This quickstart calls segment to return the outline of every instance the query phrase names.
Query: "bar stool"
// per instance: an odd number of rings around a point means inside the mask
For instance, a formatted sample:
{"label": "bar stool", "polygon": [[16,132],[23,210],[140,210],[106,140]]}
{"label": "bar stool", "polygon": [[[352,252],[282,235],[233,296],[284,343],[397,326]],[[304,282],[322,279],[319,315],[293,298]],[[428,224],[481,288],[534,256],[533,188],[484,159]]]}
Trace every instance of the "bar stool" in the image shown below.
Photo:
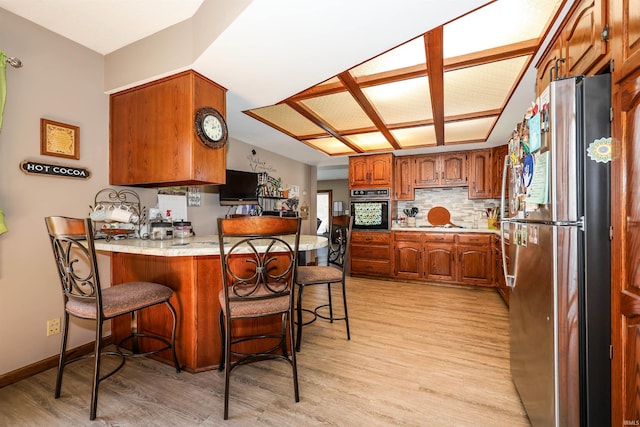
{"label": "bar stool", "polygon": [[[298,290],[296,307],[297,321],[296,351],[300,351],[303,326],[308,325],[316,321],[318,317],[333,322],[337,320],[345,320],[347,339],[350,340],[350,333],[347,304],[345,280],[348,261],[348,250],[352,227],[352,218],[348,215],[332,216],[329,239],[328,266],[299,266],[296,275],[296,283]],[[328,302],[317,306],[312,310],[303,308],[302,302],[305,286],[327,284],[328,296]],[[344,315],[340,317],[335,317],[333,312],[332,293],[331,285],[341,285]],[[303,322],[302,315],[302,311],[313,314],[312,320]],[[321,312],[328,307],[328,315]]]}
{"label": "bar stool", "polygon": [[[61,347],[56,381],[55,398],[60,398],[63,373],[65,366],[76,361],[93,356],[95,360],[94,368],[90,414],[90,420],[96,419],[99,383],[123,368],[126,357],[136,357],[152,355],[167,350],[171,350],[176,373],[181,370],[175,350],[176,312],[170,301],[173,294],[172,289],[164,285],[148,282],[127,282],[102,289],[100,281],[94,244],[94,234],[91,220],[55,216],[44,218],[47,228],[62,288],[65,311],[62,327]],[[70,316],[95,320],[95,348],[92,354],[84,355],[68,360],[66,352]],[[138,311],[149,307],[164,304],[169,310],[173,319],[172,331],[170,341],[160,336],[138,333],[135,322]],[[132,333],[117,344],[116,351],[104,351],[102,345],[103,322],[128,313],[132,316]],[[121,346],[127,341],[132,341],[132,348],[136,351],[138,338],[155,340],[164,344],[161,348],[143,353],[124,351]],[[101,359],[103,355],[111,355],[120,357],[120,364],[109,373],[100,376]]]}

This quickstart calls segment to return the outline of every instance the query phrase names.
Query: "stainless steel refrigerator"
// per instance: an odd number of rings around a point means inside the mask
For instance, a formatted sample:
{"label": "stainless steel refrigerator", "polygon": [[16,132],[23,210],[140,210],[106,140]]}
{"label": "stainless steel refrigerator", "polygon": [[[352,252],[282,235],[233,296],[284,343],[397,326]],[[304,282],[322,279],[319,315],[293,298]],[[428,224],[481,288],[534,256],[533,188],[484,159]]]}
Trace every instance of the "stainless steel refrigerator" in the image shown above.
{"label": "stainless steel refrigerator", "polygon": [[[503,251],[510,263],[503,259],[507,284],[511,286],[510,305],[510,353],[512,378],[533,426],[610,426],[610,358],[611,344],[610,321],[610,166],[611,151],[610,126],[611,81],[608,75],[562,79],[553,82],[541,97],[537,107],[521,125],[517,136],[510,141],[509,154],[505,159],[505,174],[501,209],[503,234],[509,237],[509,251]],[[504,193],[508,188],[507,206]]]}

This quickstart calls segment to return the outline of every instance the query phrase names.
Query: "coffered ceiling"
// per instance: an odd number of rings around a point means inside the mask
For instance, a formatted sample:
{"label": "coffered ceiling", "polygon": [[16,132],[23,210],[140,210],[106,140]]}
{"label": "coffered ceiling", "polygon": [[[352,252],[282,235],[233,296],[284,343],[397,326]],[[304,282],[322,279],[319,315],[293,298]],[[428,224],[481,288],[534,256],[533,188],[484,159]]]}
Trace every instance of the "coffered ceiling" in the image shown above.
{"label": "coffered ceiling", "polygon": [[[226,111],[229,137],[317,167],[319,179],[346,178],[347,154],[394,150],[398,154],[415,154],[490,146],[504,143],[534,96],[535,62],[548,38],[546,29],[555,16],[561,18],[575,0],[401,0],[335,0],[311,1],[287,0],[0,0],[0,7],[93,50],[105,57],[105,92],[110,93],[190,68],[228,89]],[[26,70],[31,65],[30,50],[38,48],[27,44],[21,52],[7,52],[22,59]]]}
{"label": "coffered ceiling", "polygon": [[394,48],[275,104],[245,111],[250,116],[330,156],[339,156],[382,151],[413,149],[486,141],[539,47],[561,5],[561,0],[505,0],[494,2],[427,32]]}

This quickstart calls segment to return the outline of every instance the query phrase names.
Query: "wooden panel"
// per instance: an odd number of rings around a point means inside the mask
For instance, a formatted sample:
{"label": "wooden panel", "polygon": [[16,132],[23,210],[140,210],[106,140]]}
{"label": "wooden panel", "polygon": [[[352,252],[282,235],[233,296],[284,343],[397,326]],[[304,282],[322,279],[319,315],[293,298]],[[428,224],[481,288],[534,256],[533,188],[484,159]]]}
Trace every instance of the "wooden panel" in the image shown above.
{"label": "wooden panel", "polygon": [[389,260],[389,246],[371,245],[353,245],[351,248],[351,257],[355,259],[355,258],[380,259]]}
{"label": "wooden panel", "polygon": [[352,243],[365,243],[386,244],[390,244],[391,235],[390,233],[376,232],[355,232],[355,230],[352,234]]}
{"label": "wooden panel", "polygon": [[488,285],[493,286],[492,273],[492,266],[491,247],[457,245],[457,249],[459,265],[458,276],[459,282],[468,283],[479,285]]}
{"label": "wooden panel", "polygon": [[172,76],[114,94],[110,95],[110,184],[151,186],[159,184],[183,184],[224,183],[226,164],[226,149],[208,149],[196,137],[193,121],[196,110],[203,105],[217,108],[224,115],[226,90],[191,70]]}
{"label": "wooden panel", "polygon": [[590,73],[592,69],[608,52],[607,43],[601,39],[601,33],[607,24],[607,0],[583,0],[578,6],[571,18],[564,27],[562,35],[564,42],[564,51],[565,65],[568,75],[573,76]]}
{"label": "wooden panel", "polygon": [[395,242],[401,242],[399,241],[408,242],[421,242],[424,233],[418,232],[393,232],[393,238]]}
{"label": "wooden panel", "polygon": [[492,196],[491,187],[491,149],[485,149],[483,150],[475,150],[470,153],[469,158],[469,198],[473,199],[484,198],[489,198]]}
{"label": "wooden panel", "polygon": [[424,156],[415,156],[414,171],[414,178],[415,176],[414,184],[415,188],[421,188],[436,187],[440,185],[439,172],[440,168],[439,165],[440,159],[439,155],[426,155]]}
{"label": "wooden panel", "polygon": [[485,245],[488,247],[490,247],[493,236],[492,234],[470,233],[461,233],[457,234],[458,238],[458,243],[462,244],[471,245]]}
{"label": "wooden panel", "polygon": [[422,273],[421,266],[421,255],[422,251],[420,242],[397,242],[394,251],[394,270],[395,276],[400,278],[417,279],[421,278]]}
{"label": "wooden panel", "polygon": [[392,166],[393,156],[390,154],[382,154],[378,155],[370,156],[370,185],[373,187],[390,187],[392,179]]}
{"label": "wooden panel", "polygon": [[349,187],[366,187],[368,184],[368,162],[365,156],[353,156],[349,158]]}
{"label": "wooden panel", "polygon": [[618,81],[632,73],[640,66],[640,0],[620,0],[616,1],[611,1],[612,16],[616,18],[611,20],[613,28],[612,31],[615,38],[612,39],[612,44],[613,56],[615,60],[614,77],[614,81]]}
{"label": "wooden panel", "polygon": [[453,245],[447,243],[439,244],[431,243],[426,245],[424,257],[424,275],[425,279],[429,280],[451,282],[456,280],[456,274],[455,267],[456,263],[455,256],[455,250]]}
{"label": "wooden panel", "polygon": [[467,173],[468,171],[466,154],[462,153],[441,154],[441,185],[449,187],[452,186],[464,186],[468,185],[467,178]]}
{"label": "wooden panel", "polygon": [[640,355],[637,349],[640,348],[640,153],[640,67],[620,81],[620,85],[614,92],[614,111],[618,112],[619,120],[614,120],[613,125],[614,139],[620,146],[619,155],[614,157],[612,164],[612,226],[615,231],[612,243],[612,320],[614,355],[612,367],[612,425],[638,425],[640,421]]}
{"label": "wooden panel", "polygon": [[413,168],[413,159],[409,156],[403,156],[401,157],[396,157],[395,161],[394,180],[394,194],[396,200],[412,200],[415,198],[414,193],[414,187],[413,183],[414,179]]}
{"label": "wooden panel", "polygon": [[425,242],[448,243],[453,243],[455,239],[456,233],[446,233],[426,232],[424,238]]}
{"label": "wooden panel", "polygon": [[351,259],[351,272],[355,274],[373,275],[378,276],[389,277],[391,270],[391,264],[389,261],[389,257],[387,254],[387,261],[380,261],[360,259]]}

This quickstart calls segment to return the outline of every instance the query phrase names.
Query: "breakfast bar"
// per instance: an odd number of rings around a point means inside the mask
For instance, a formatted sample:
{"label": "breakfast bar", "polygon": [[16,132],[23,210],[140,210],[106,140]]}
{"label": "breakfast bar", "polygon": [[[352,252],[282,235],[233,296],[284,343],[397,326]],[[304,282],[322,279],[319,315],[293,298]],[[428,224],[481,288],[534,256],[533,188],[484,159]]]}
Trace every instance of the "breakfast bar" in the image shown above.
{"label": "breakfast bar", "polygon": [[[219,243],[217,234],[179,239],[160,240],[128,239],[106,241],[101,239],[95,242],[96,250],[109,253],[111,258],[111,283],[121,283],[131,281],[150,281],[167,285],[173,289],[174,295],[171,301],[176,309],[178,317],[178,327],[176,341],[178,358],[184,369],[190,372],[197,372],[216,369],[219,363],[221,346],[218,325],[219,305],[218,294],[222,287]],[[171,316],[163,310],[152,307],[142,311],[138,317],[138,332],[146,332],[170,338]],[[299,252],[314,250],[327,246],[327,238],[313,235],[300,235]],[[117,318],[112,321],[112,338],[115,343],[130,333],[130,319]],[[261,330],[273,327],[268,322],[247,321],[239,327]],[[159,353],[159,360],[171,362],[169,354]]]}

